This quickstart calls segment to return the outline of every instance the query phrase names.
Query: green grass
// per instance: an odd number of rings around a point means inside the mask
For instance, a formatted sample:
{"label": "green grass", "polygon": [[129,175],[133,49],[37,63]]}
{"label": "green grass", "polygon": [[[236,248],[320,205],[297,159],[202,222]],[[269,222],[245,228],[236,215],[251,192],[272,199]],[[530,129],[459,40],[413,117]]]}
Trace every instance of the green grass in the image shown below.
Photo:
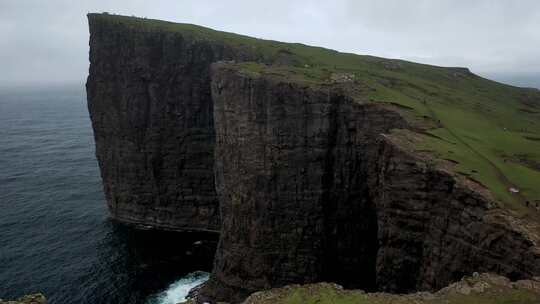
{"label": "green grass", "polygon": [[294,286],[283,289],[270,290],[263,293],[267,295],[249,303],[266,304],[374,304],[438,304],[442,303],[449,304],[528,304],[540,303],[540,295],[531,290],[522,288],[507,286],[500,286],[488,281],[489,287],[482,292],[472,291],[468,294],[463,294],[455,291],[436,294],[429,296],[416,295],[373,294],[352,290],[343,290],[327,284],[317,284],[298,286]]}
{"label": "green grass", "polygon": [[[181,24],[148,19],[91,13],[90,17],[96,21],[112,23],[140,31],[176,32],[195,40],[220,42],[235,48],[247,49],[257,54],[261,62],[275,64],[271,67],[257,63],[242,63],[243,69],[249,72],[271,74],[283,76],[290,81],[300,81],[308,83],[327,83],[336,72],[353,75],[356,82],[366,89],[360,99],[375,102],[386,102],[406,107],[405,116],[416,128],[423,129],[435,136],[424,136],[416,149],[429,151],[438,158],[452,160],[455,164],[454,172],[469,177],[487,187],[501,203],[523,215],[539,215],[535,208],[525,207],[525,202],[540,202],[540,170],[516,159],[523,159],[540,164],[540,139],[540,122],[540,91],[510,86],[479,77],[462,68],[447,68],[396,60],[338,52],[333,50],[294,43],[286,43],[249,37],[210,29],[190,24]],[[520,194],[513,195],[508,190],[510,186],[520,189]]]}
{"label": "green grass", "polygon": [[439,304],[441,303],[450,304],[536,304],[540,300],[539,296],[531,292],[518,290],[508,290],[503,293],[493,294],[459,295],[454,295],[431,300],[423,299],[412,299],[400,296],[385,296],[377,297],[367,294],[350,292],[352,293],[339,294],[332,290],[325,290],[320,293],[307,293],[300,291],[295,292],[281,302],[275,302],[275,304],[368,304],[408,304],[412,303],[423,304]]}

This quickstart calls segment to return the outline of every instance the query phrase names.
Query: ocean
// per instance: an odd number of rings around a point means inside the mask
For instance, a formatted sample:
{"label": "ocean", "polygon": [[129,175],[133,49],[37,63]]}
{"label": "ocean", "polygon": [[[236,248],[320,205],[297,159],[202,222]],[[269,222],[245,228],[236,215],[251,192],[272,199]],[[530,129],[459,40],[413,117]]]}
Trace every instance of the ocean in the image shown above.
{"label": "ocean", "polygon": [[140,231],[117,223],[109,218],[100,180],[98,165],[94,153],[93,135],[86,105],[84,86],[40,89],[0,89],[0,299],[12,299],[29,293],[42,292],[51,304],[74,303],[129,303],[162,304],[175,303],[183,299],[190,288],[206,280],[212,264],[211,254],[194,254],[188,250],[193,243],[206,236],[168,232]]}

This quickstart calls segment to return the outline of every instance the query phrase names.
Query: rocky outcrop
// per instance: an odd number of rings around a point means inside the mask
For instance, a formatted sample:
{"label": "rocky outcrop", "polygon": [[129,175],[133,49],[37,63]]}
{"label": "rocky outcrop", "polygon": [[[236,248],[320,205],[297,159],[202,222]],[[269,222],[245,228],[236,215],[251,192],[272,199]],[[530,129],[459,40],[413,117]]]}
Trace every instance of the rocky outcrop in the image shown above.
{"label": "rocky outcrop", "polygon": [[1,299],[0,300],[0,304],[45,304],[47,303],[46,299],[43,295],[38,293],[39,294],[26,295],[16,300],[9,301],[5,301]]}

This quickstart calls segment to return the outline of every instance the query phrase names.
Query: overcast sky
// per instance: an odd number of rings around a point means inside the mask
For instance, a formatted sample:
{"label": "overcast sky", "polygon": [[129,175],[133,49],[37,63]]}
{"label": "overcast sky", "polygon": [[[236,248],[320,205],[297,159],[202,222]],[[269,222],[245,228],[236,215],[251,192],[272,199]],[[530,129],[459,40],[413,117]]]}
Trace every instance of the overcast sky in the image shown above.
{"label": "overcast sky", "polygon": [[130,0],[0,0],[0,85],[84,83],[88,70],[88,34],[86,12],[106,12],[197,24],[228,31],[269,39],[317,45],[344,51],[446,66],[466,66],[477,74],[522,85],[540,87],[540,0],[462,0],[390,0],[386,1],[338,0],[318,1],[296,0],[249,1],[197,0]]}

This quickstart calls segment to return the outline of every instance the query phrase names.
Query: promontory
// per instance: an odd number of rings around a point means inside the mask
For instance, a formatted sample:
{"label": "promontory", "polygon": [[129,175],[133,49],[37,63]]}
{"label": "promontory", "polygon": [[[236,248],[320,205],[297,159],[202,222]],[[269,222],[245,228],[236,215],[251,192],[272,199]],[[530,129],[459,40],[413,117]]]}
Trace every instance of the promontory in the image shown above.
{"label": "promontory", "polygon": [[87,85],[88,104],[105,195],[113,219],[143,228],[219,233],[220,239],[210,280],[198,289],[197,300],[240,302],[253,292],[295,284],[334,282],[350,289],[397,293],[437,290],[476,272],[499,274],[512,280],[529,279],[540,275],[540,90],[519,88],[485,79],[461,67],[439,67],[398,60],[343,53],[324,48],[252,38],[193,25],[106,14],[89,14],[90,38],[90,69]]}

